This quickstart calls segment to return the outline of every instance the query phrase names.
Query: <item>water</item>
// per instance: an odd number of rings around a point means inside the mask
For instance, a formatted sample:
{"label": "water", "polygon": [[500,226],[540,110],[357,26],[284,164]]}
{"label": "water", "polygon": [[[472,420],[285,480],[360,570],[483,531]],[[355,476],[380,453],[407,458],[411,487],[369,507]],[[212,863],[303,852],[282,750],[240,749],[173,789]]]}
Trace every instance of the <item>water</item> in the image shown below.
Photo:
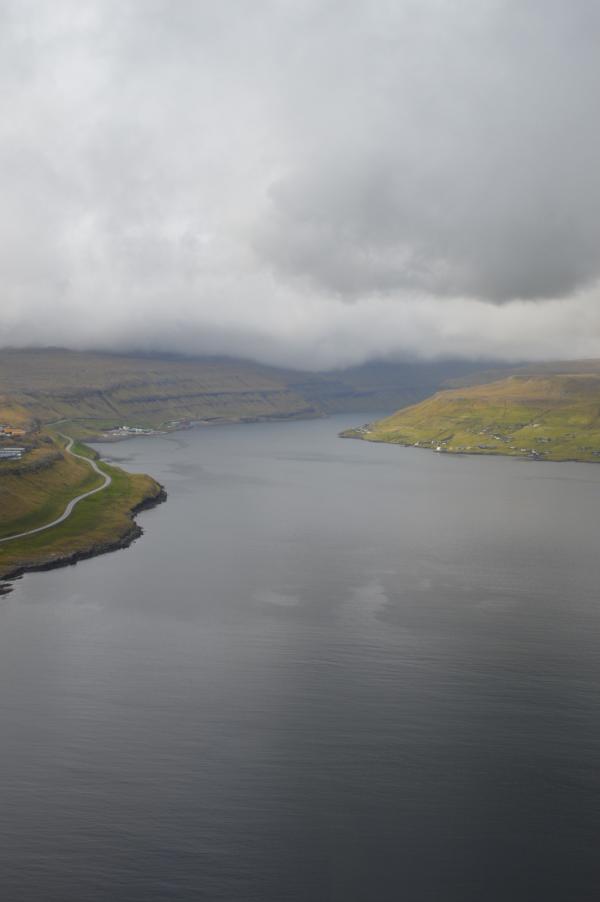
{"label": "water", "polygon": [[309,422],[212,428],[105,447],[128,468],[153,473],[169,489],[169,503],[141,516],[146,533],[132,548],[53,572],[27,575],[0,603],[0,897],[7,902],[151,902],[168,899],[243,902],[519,902],[596,900],[600,883],[600,628],[598,519],[600,507],[600,467],[449,456],[337,439],[337,430],[361,420],[357,415]]}

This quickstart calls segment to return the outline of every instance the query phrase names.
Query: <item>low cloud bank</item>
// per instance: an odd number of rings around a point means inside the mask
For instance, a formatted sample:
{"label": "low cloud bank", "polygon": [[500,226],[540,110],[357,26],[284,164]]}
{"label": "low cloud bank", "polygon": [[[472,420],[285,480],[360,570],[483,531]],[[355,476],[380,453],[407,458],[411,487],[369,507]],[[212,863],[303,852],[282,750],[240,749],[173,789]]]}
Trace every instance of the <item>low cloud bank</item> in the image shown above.
{"label": "low cloud bank", "polygon": [[0,4],[0,88],[4,112],[0,125],[0,345],[49,345],[230,354],[301,367],[324,368],[381,358],[449,355],[506,359],[599,356],[600,200],[600,119],[598,108],[600,9],[591,0],[572,5],[553,0],[468,0],[459,4],[408,0],[395,4],[368,4],[365,0],[244,3],[59,0],[52,4],[16,1]]}

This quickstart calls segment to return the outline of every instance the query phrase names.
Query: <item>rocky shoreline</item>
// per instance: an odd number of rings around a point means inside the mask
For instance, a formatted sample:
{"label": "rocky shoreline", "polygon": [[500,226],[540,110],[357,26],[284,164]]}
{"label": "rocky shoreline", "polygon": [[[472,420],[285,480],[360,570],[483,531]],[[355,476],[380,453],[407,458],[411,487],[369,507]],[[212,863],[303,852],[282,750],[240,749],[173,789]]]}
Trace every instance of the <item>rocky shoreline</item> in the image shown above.
{"label": "rocky shoreline", "polygon": [[127,531],[109,542],[96,543],[86,549],[48,559],[44,561],[29,564],[22,564],[0,577],[0,596],[8,594],[12,589],[12,582],[20,578],[27,572],[47,571],[76,564],[80,561],[118,550],[127,548],[138,538],[143,534],[143,529],[134,519],[137,514],[155,507],[167,500],[167,493],[164,487],[157,483],[158,489],[157,493],[144,499],[132,508],[129,512],[131,523]]}

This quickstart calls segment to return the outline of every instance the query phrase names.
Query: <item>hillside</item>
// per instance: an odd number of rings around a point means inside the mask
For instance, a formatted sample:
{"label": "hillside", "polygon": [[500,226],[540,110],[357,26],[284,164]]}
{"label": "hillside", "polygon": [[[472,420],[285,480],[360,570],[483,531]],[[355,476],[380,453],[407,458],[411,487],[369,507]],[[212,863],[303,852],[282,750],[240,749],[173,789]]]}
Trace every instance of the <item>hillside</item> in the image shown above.
{"label": "hillside", "polygon": [[386,419],[345,433],[346,437],[358,437],[366,440],[416,446],[452,453],[501,454],[552,460],[600,461],[600,367],[596,361],[569,367],[564,363],[553,372],[546,367],[539,367],[537,372],[526,371],[495,381],[441,391],[422,402],[400,410]]}
{"label": "hillside", "polygon": [[250,362],[219,358],[186,359],[173,357],[132,356],[47,349],[43,350],[0,350],[0,421],[16,425],[69,421],[70,434],[88,438],[121,424],[149,428],[172,428],[192,422],[215,423],[267,419],[306,418],[340,411],[391,409],[424,398],[450,377],[459,377],[474,370],[474,365],[462,363],[367,365],[325,374],[278,369]]}
{"label": "hillside", "polygon": [[316,411],[301,397],[287,386],[279,375],[258,366],[214,360],[194,361],[46,350],[42,351],[0,351],[0,414],[9,419],[26,415],[42,424],[57,420],[77,420],[79,434],[95,433],[120,424],[133,424],[145,427],[158,427],[177,421],[204,420],[212,421],[316,415]]}
{"label": "hillside", "polygon": [[[52,567],[127,545],[142,532],[133,519],[134,513],[143,507],[151,506],[164,498],[163,488],[150,477],[142,474],[130,474],[116,467],[100,464],[100,468],[113,478],[111,484],[104,490],[82,501],[65,521],[52,528],[24,538],[5,541],[9,537],[50,524],[62,514],[70,500],[102,484],[102,478],[84,461],[65,451],[63,441],[57,436],[43,432],[28,434],[25,439],[26,453],[20,461],[0,461],[0,580],[25,570]],[[93,452],[81,445],[76,452],[91,457]]]}

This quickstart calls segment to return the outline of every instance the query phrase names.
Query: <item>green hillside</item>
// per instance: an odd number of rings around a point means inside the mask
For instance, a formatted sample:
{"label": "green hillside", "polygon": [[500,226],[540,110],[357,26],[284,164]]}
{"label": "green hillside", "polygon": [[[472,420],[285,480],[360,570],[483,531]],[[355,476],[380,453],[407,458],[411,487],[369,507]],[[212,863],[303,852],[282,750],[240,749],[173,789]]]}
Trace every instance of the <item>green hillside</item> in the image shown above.
{"label": "green hillside", "polygon": [[441,391],[422,402],[400,410],[386,419],[345,433],[346,437],[358,437],[365,440],[423,447],[449,453],[499,454],[533,457],[537,459],[600,461],[600,373],[597,362],[588,363],[586,372],[581,370],[581,364],[572,367],[576,372],[566,372],[564,363],[560,372],[548,372],[545,367],[539,372],[522,372],[500,380]]}
{"label": "green hillside", "polygon": [[0,417],[14,420],[14,414],[25,411],[31,420],[43,423],[59,420],[77,420],[76,433],[82,435],[96,434],[107,428],[125,424],[155,428],[182,421],[203,420],[211,422],[314,415],[318,412],[303,398],[291,389],[280,375],[263,367],[231,361],[207,360],[202,361],[70,352],[62,350],[0,351]]}
{"label": "green hillside", "polygon": [[[67,520],[52,528],[28,537],[0,543],[0,578],[22,570],[51,566],[126,545],[141,532],[132,518],[136,510],[162,499],[162,489],[151,477],[141,474],[129,474],[119,468],[101,464],[101,468],[112,476],[112,483],[107,489],[82,501]],[[0,461],[0,539],[46,525],[60,516],[71,499],[101,484],[102,480],[86,463],[66,453],[60,438],[44,433],[30,433],[24,439],[28,451],[21,461]],[[80,445],[76,453],[94,453]]]}
{"label": "green hillside", "polygon": [[374,364],[326,373],[307,373],[273,368],[250,362],[221,358],[195,358],[121,355],[45,349],[41,350],[0,350],[0,421],[21,425],[25,422],[45,424],[57,420],[68,420],[70,434],[91,437],[120,425],[154,428],[173,428],[191,422],[219,423],[266,419],[307,418],[342,411],[393,409],[423,398],[441,386],[446,379],[459,377],[473,371],[475,364],[448,362],[429,365],[409,364]]}

